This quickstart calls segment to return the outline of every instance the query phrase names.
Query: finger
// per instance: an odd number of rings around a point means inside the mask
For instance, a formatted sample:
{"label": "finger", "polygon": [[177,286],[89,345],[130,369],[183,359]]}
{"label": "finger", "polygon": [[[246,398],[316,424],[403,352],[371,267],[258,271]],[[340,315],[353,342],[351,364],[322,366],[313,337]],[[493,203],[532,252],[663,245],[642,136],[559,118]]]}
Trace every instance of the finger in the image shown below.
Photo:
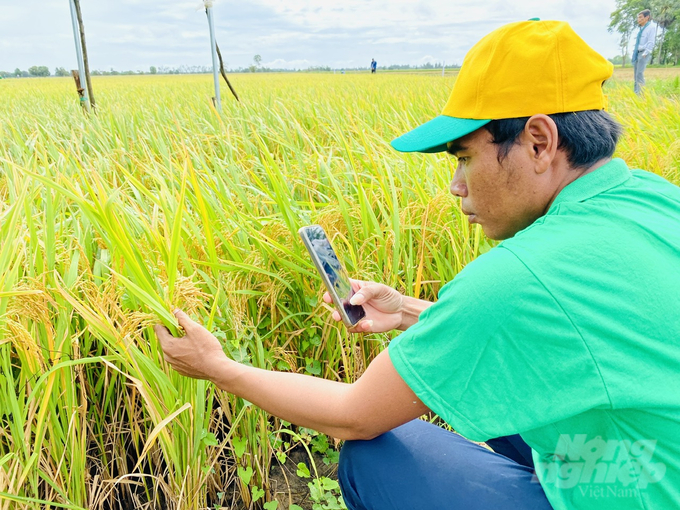
{"label": "finger", "polygon": [[355,305],[362,305],[374,298],[378,297],[381,288],[377,285],[370,285],[370,284],[363,287],[353,295],[350,299],[350,304]]}
{"label": "finger", "polygon": [[323,301],[329,304],[332,302],[332,299],[329,293],[327,292],[326,291],[323,295]]}
{"label": "finger", "polygon": [[341,320],[341,316],[340,316],[339,312],[335,311],[333,311],[332,316],[335,321],[339,321]]}
{"label": "finger", "polygon": [[352,333],[368,333],[372,332],[373,320],[362,320],[353,327],[347,329]]}
{"label": "finger", "polygon": [[179,325],[186,331],[198,324],[190,318],[186,313],[179,309],[175,309],[173,312],[178,321]]}
{"label": "finger", "polygon": [[363,291],[355,293],[350,299],[349,302],[352,305],[361,305],[367,302],[368,300],[367,296],[366,295]]}
{"label": "finger", "polygon": [[168,340],[168,339],[173,338],[169,331],[164,325],[160,324],[156,324],[153,329],[157,337],[161,343]]}
{"label": "finger", "polygon": [[357,330],[358,328],[360,332],[372,332],[373,326],[373,320],[362,320],[357,326]]}
{"label": "finger", "polygon": [[361,305],[369,301],[374,298],[378,297],[381,290],[381,285],[370,282],[363,285],[350,299],[350,304],[355,305]]}
{"label": "finger", "polygon": [[354,291],[358,291],[359,290],[363,287],[370,283],[370,282],[365,281],[361,280],[350,279],[351,284]]}

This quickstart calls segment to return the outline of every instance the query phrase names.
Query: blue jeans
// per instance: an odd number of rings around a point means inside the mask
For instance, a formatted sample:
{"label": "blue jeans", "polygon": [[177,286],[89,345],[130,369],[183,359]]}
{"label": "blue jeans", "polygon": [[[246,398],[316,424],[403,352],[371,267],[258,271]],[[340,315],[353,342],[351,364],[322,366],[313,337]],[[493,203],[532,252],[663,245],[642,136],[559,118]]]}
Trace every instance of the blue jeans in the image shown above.
{"label": "blue jeans", "polygon": [[535,477],[529,448],[518,435],[492,440],[487,443],[504,453],[494,453],[456,434],[420,420],[414,420],[369,441],[346,441],[340,453],[339,478],[344,500],[349,510],[491,510],[546,510],[551,509],[541,486]]}
{"label": "blue jeans", "polygon": [[643,57],[641,53],[639,53],[636,60],[633,62],[634,68],[634,92],[639,95],[642,93],[642,88],[645,84],[644,74],[646,67],[651,59],[651,53],[647,57]]}

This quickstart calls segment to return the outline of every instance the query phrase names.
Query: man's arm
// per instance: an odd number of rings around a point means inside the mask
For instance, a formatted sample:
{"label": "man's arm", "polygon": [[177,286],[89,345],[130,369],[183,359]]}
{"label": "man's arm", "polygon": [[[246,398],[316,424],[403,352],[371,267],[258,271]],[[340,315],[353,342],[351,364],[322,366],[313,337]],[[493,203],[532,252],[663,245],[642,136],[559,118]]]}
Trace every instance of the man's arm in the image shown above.
{"label": "man's arm", "polygon": [[212,379],[218,387],[242,397],[268,412],[294,424],[316,430],[340,439],[370,439],[426,413],[427,409],[400,377],[392,364],[387,351],[384,351],[370,364],[364,374],[352,385],[300,374],[269,371],[241,365],[222,371]]}
{"label": "man's arm", "polygon": [[363,375],[352,385],[295,373],[270,371],[242,365],[230,359],[225,355],[219,342],[212,334],[180,311],[176,311],[176,315],[187,336],[174,339],[163,326],[157,326],[155,330],[163,349],[166,361],[181,374],[195,378],[210,380],[222,389],[247,400],[273,415],[300,426],[314,429],[340,439],[369,439],[420,416],[429,411],[400,377],[393,365],[387,351],[382,352],[369,366]]}

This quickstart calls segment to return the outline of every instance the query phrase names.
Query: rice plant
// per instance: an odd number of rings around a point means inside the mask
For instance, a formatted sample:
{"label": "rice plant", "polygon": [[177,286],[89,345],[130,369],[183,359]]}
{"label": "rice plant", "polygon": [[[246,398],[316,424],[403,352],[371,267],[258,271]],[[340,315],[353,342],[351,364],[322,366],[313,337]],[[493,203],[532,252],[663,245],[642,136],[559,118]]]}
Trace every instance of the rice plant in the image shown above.
{"label": "rice plant", "polygon": [[[243,103],[226,101],[221,115],[212,108],[210,76],[95,77],[99,105],[97,115],[83,115],[67,78],[0,81],[0,438],[0,508],[267,508],[285,508],[292,502],[311,509],[310,495],[293,498],[287,485],[273,475],[276,466],[301,452],[318,464],[320,452],[333,463],[334,441],[275,419],[246,402],[174,373],[164,362],[151,326],[160,321],[179,335],[171,309],[178,305],[211,329],[233,359],[259,367],[310,374],[347,382],[354,381],[390,339],[390,335],[351,335],[331,319],[321,297],[321,282],[295,233],[302,224],[323,224],[352,276],[384,282],[408,294],[430,300],[465,265],[491,246],[478,227],[471,228],[447,188],[456,163],[444,155],[403,155],[392,151],[387,141],[439,113],[455,78],[423,75],[258,74],[234,76]],[[618,154],[630,163],[680,183],[680,120],[676,88],[671,79],[652,84],[644,99],[635,97],[628,82],[615,80],[607,86],[611,111],[627,127]]]}

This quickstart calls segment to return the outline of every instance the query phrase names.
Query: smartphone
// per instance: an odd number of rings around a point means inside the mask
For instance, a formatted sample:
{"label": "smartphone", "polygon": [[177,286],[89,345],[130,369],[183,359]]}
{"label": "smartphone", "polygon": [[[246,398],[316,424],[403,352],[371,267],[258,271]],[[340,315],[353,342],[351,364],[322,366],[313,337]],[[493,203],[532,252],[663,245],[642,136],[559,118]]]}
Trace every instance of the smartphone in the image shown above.
{"label": "smartphone", "polygon": [[365,317],[365,311],[362,306],[349,304],[349,300],[354,293],[348,274],[337,257],[323,228],[317,224],[300,228],[298,232],[314,263],[343,321],[348,327],[352,327]]}

